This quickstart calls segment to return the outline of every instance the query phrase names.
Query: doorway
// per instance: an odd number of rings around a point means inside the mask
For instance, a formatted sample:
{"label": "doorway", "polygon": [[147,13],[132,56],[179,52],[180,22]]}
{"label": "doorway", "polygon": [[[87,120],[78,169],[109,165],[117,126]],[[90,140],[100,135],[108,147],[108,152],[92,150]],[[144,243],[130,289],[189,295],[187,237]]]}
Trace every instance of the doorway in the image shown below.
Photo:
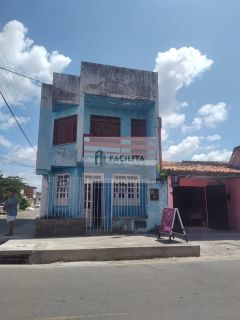
{"label": "doorway", "polygon": [[208,215],[209,227],[215,229],[229,230],[229,226],[228,212],[227,203],[227,195],[225,185],[214,185],[212,186],[207,186],[206,189],[206,193],[208,208]]}
{"label": "doorway", "polygon": [[85,174],[84,177],[84,212],[86,219],[87,228],[92,229],[101,229],[101,228],[103,224],[104,223],[102,213],[103,215],[103,175],[99,174]]}
{"label": "doorway", "polygon": [[175,208],[178,208],[183,222],[184,226],[192,226],[199,227],[206,226],[207,224],[206,209],[206,205],[204,188],[200,187],[177,187],[173,189],[173,203]]}

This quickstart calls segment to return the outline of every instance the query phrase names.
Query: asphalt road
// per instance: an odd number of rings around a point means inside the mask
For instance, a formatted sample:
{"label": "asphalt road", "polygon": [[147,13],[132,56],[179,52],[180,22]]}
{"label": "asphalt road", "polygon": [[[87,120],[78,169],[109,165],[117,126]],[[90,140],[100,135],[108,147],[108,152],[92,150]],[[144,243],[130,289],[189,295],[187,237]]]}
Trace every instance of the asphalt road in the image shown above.
{"label": "asphalt road", "polygon": [[179,320],[209,320],[213,319],[234,320],[240,319],[240,275],[239,260],[229,261],[213,261],[175,262],[167,263],[151,262],[137,263],[59,264],[40,266],[0,266],[0,320],[30,319],[73,320],[79,319],[122,320],[150,320],[154,319]]}
{"label": "asphalt road", "polygon": [[[39,208],[36,209],[32,211],[22,211],[18,213],[17,218],[15,222],[14,233],[15,236],[25,238],[33,238],[35,235],[35,220],[39,215]],[[6,216],[1,214],[0,217],[0,236],[1,236],[6,233],[8,228],[7,227]]]}

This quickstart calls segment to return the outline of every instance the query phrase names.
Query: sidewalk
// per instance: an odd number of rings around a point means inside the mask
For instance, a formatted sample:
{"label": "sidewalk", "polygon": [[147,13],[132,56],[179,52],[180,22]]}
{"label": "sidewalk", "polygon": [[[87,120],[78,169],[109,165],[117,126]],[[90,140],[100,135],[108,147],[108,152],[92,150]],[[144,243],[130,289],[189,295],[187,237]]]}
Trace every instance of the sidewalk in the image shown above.
{"label": "sidewalk", "polygon": [[25,260],[29,263],[48,263],[62,261],[68,262],[71,261],[95,261],[118,260],[143,259],[155,258],[178,257],[187,257],[192,256],[196,257],[200,255],[200,247],[191,243],[187,243],[183,240],[177,239],[170,244],[164,239],[159,242],[155,235],[112,235],[58,238],[34,238],[35,223],[35,219],[38,215],[34,212],[26,212],[19,215],[16,221],[15,231],[13,237],[3,237],[4,229],[7,227],[3,217],[0,218],[0,260]]}
{"label": "sidewalk", "polygon": [[167,239],[161,239],[161,242],[157,241],[156,235],[147,234],[137,235],[109,235],[85,237],[51,238],[34,238],[36,212],[27,212],[18,216],[18,220],[16,221],[15,236],[10,238],[2,237],[6,224],[4,217],[0,217],[0,257],[8,257],[14,260],[14,255],[21,259],[21,255],[28,263],[48,263],[60,261],[94,261],[117,260],[147,259],[152,258],[181,257],[198,257],[201,249],[201,257],[205,259],[223,259],[240,258],[240,233],[223,231],[216,231],[205,228],[197,228],[187,229],[189,240],[188,244],[183,239],[177,238],[169,244]]}

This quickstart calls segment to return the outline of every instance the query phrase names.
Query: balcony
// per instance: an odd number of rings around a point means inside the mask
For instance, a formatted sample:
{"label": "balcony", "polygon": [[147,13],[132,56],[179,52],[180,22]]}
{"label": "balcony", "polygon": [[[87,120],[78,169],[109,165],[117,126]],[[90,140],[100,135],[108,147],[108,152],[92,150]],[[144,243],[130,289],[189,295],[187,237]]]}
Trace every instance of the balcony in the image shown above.
{"label": "balcony", "polygon": [[60,167],[72,167],[77,166],[77,154],[76,143],[71,143],[73,144],[56,145],[51,148],[50,157],[50,162],[51,166]]}
{"label": "balcony", "polygon": [[84,166],[119,166],[126,166],[131,167],[142,166],[140,167],[149,166],[156,166],[156,160],[157,156],[156,149],[156,137],[101,137],[85,136],[84,141],[83,156]]}

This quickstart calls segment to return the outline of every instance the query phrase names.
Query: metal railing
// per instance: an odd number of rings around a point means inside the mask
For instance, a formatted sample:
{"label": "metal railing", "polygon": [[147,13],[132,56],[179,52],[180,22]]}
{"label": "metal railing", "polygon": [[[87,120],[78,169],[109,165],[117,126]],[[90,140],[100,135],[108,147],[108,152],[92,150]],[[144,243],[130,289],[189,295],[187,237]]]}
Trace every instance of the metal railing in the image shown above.
{"label": "metal railing", "polygon": [[82,177],[72,176],[65,173],[43,179],[40,218],[45,219],[81,219],[86,232],[99,232],[106,233],[122,229],[127,231],[133,228],[134,221],[147,220],[147,184],[152,181],[140,179],[138,175],[116,175],[111,179],[104,178],[99,174],[86,174]]}

